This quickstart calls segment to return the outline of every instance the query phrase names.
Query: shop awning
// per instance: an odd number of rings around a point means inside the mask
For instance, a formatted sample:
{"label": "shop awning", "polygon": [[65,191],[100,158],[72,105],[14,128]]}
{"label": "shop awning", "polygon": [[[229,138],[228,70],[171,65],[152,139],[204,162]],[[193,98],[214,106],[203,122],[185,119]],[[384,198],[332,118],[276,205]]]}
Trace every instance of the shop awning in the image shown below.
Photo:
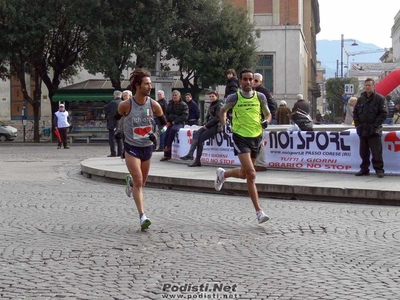
{"label": "shop awning", "polygon": [[[55,95],[52,97],[52,101],[57,102],[83,101],[85,102],[108,101],[112,100],[113,96],[114,88],[113,88],[110,80],[104,79],[90,79],[81,82],[64,87],[57,91]],[[122,80],[121,85],[122,89],[126,89],[129,83],[129,80]]]}
{"label": "shop awning", "polygon": [[54,95],[52,99],[55,103],[56,102],[83,101],[88,102],[105,101],[109,101],[113,99],[113,94],[111,90],[111,92],[101,93],[81,93],[77,91],[74,92],[76,93],[64,93],[60,92]]}

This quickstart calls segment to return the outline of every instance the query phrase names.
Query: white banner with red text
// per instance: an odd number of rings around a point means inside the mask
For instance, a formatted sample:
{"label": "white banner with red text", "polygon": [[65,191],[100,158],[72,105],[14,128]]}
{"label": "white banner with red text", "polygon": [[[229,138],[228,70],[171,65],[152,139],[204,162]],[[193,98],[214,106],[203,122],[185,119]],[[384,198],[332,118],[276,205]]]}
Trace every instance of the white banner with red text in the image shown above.
{"label": "white banner with red text", "polygon": [[[354,173],[359,171],[361,160],[359,154],[359,138],[354,129],[338,132],[333,132],[315,131],[311,132],[299,131],[264,131],[264,137],[265,157],[264,161],[267,168],[272,168],[293,169],[344,172]],[[218,133],[214,138],[208,140],[204,143],[203,154],[201,160],[203,164],[228,165],[236,166],[240,165],[238,157],[234,155],[233,146],[231,138],[231,134]],[[393,131],[389,132],[383,132],[382,138],[384,166],[385,173],[390,174],[400,174],[400,131]],[[177,135],[172,146],[172,159],[179,160],[179,157],[184,156],[188,153],[193,139],[193,132],[199,127],[191,126],[180,130]],[[371,172],[374,172],[372,165],[370,166]]]}

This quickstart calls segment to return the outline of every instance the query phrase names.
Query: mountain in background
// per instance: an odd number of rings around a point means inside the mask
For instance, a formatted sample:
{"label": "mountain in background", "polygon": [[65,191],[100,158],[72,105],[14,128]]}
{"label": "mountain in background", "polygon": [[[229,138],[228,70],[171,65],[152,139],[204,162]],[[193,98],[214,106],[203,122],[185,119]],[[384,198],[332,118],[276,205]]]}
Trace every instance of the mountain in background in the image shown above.
{"label": "mountain in background", "polygon": [[[317,60],[321,62],[322,66],[326,71],[325,78],[330,78],[335,77],[335,73],[337,69],[337,60],[339,61],[338,76],[340,76],[341,68],[341,40],[317,40]],[[353,63],[375,63],[380,62],[379,58],[384,54],[383,50],[377,53],[359,54],[353,56],[349,56],[349,67]],[[351,46],[352,41],[346,40],[344,43],[344,48],[350,53],[355,53],[363,51],[371,51],[379,49],[383,49],[370,43],[364,43],[357,41],[358,46]],[[347,56],[345,50],[343,50],[343,75],[347,73],[347,68],[344,67],[347,66]]]}

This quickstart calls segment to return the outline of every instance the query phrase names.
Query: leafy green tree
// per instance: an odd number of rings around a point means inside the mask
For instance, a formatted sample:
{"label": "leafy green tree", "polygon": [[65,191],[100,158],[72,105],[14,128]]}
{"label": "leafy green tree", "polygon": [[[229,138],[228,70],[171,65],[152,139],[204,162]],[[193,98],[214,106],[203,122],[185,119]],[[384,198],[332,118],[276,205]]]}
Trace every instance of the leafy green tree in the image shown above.
{"label": "leafy green tree", "polygon": [[[24,98],[33,108],[35,133],[34,137],[35,141],[39,141],[39,123],[38,123],[40,108],[41,80],[38,74],[39,65],[36,63],[38,59],[38,54],[44,47],[43,43],[37,42],[45,38],[46,24],[39,19],[35,28],[31,28],[31,22],[33,17],[31,14],[39,11],[39,5],[35,11],[26,1],[8,1],[1,2],[0,17],[0,43],[2,46],[0,49],[0,55],[2,59],[1,77],[4,79],[9,78],[15,74],[21,83],[21,90]],[[33,78],[35,82],[34,97],[32,98],[29,90],[30,82],[26,82],[25,77],[25,73],[34,74]]]}
{"label": "leafy green tree", "polygon": [[246,11],[234,7],[226,1],[202,0],[174,0],[174,8],[177,15],[177,19],[170,29],[169,41],[166,48],[165,60],[176,59],[179,67],[180,77],[185,89],[191,90],[194,95],[198,94],[202,89],[212,85],[225,84],[225,71],[230,68],[239,69],[246,67],[254,67],[256,60],[256,46],[253,31],[253,25],[249,22]]}
{"label": "leafy green tree", "polygon": [[328,102],[328,106],[337,118],[343,117],[344,108],[346,105],[344,98],[345,92],[344,88],[345,84],[354,84],[354,90],[357,91],[358,89],[358,81],[354,78],[342,78],[330,78],[325,82],[326,98]]}
{"label": "leafy green tree", "polygon": [[[0,48],[0,53],[3,70],[2,77],[8,77],[12,74],[16,74],[21,83],[21,90],[29,104],[33,105],[34,113],[34,141],[39,143],[39,114],[42,82],[46,85],[49,91],[50,100],[57,91],[62,80],[67,80],[77,73],[77,69],[82,66],[82,58],[88,47],[88,38],[100,23],[98,16],[102,10],[104,0],[71,0],[67,1],[59,0],[3,0],[1,4],[0,21],[0,41],[3,47]],[[35,89],[33,100],[27,92],[24,75],[28,65],[35,78]],[[52,102],[52,113],[58,109],[57,104]],[[10,69],[10,72],[3,69]]]}
{"label": "leafy green tree", "polygon": [[[101,20],[101,26],[97,30],[92,33],[90,50],[85,56],[85,67],[92,73],[100,72],[104,74],[105,78],[110,78],[112,84],[115,89],[121,90],[121,78],[123,78],[123,71],[129,67],[142,66],[154,67],[155,63],[155,53],[162,50],[162,45],[163,37],[168,34],[168,28],[167,24],[173,19],[174,14],[172,11],[172,0],[165,0],[161,1],[153,0],[141,0],[137,1],[125,0],[108,0],[107,4],[102,13],[98,16]],[[133,58],[133,54],[136,54],[136,63]]]}

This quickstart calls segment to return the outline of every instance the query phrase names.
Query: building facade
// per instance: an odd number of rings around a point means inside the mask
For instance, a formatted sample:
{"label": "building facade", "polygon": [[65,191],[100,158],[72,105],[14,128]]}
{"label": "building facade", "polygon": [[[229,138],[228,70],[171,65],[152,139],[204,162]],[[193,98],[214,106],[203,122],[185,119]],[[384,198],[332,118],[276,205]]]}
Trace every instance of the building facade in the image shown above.
{"label": "building facade", "polygon": [[233,5],[246,9],[248,13],[250,21],[254,22],[257,39],[259,58],[256,71],[264,75],[264,85],[271,90],[276,100],[285,100],[291,108],[296,100],[296,94],[302,93],[312,104],[312,114],[315,115],[316,107],[316,97],[319,91],[317,82],[316,35],[320,30],[319,7],[318,0],[229,0]]}
{"label": "building facade", "polygon": [[392,46],[393,50],[393,62],[400,62],[400,10],[399,10],[394,18],[394,24],[391,29]]}

